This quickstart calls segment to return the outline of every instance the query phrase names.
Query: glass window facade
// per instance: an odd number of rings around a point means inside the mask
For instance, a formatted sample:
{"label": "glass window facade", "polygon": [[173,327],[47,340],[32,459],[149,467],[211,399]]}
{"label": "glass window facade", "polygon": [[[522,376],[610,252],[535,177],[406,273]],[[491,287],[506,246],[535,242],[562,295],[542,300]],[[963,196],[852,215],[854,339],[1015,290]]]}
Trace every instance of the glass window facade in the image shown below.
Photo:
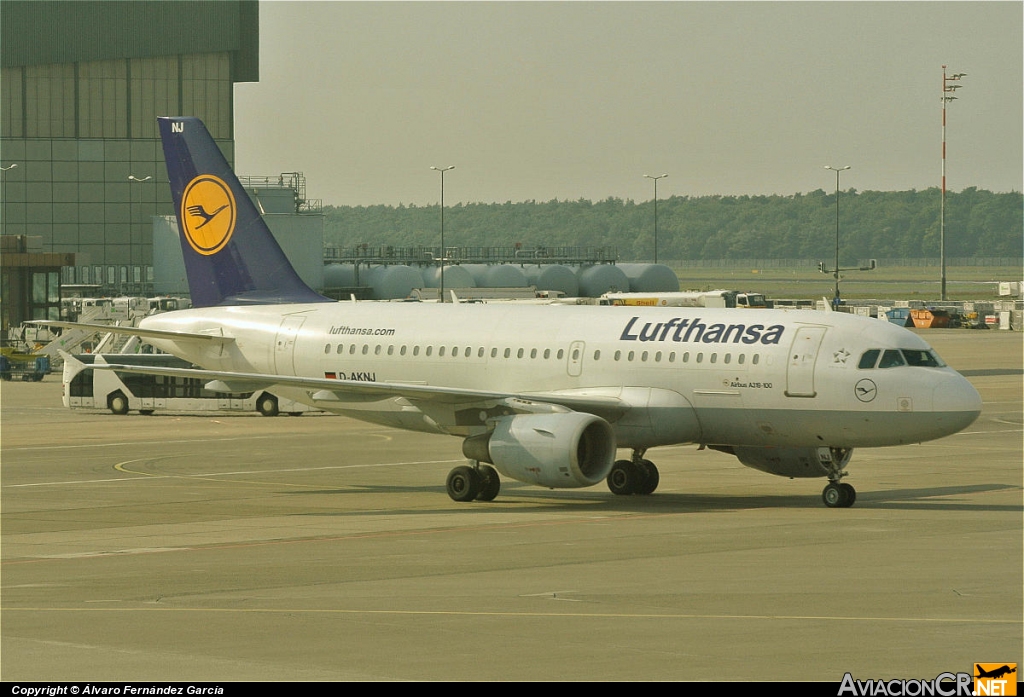
{"label": "glass window facade", "polygon": [[143,292],[152,280],[152,216],[173,214],[156,117],[170,115],[193,115],[201,117],[231,163],[233,159],[232,55],[229,51],[136,58],[121,58],[60,64],[4,67],[0,76],[0,131],[3,142],[1,166],[19,165],[0,173],[0,234],[41,236],[45,252],[76,252],[78,265],[65,269],[63,283],[106,283],[117,292]]}

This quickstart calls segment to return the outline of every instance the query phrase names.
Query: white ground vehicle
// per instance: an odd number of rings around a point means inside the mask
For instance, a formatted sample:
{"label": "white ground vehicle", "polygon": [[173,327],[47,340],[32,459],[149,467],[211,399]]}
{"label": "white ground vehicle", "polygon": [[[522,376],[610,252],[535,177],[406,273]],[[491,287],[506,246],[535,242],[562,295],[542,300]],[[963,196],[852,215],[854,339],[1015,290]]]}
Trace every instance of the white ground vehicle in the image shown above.
{"label": "white ground vehicle", "polygon": [[65,358],[63,378],[64,393],[63,400],[65,406],[71,408],[107,409],[116,414],[126,414],[131,410],[148,415],[157,410],[190,411],[257,411],[266,417],[281,414],[298,415],[315,409],[263,390],[239,393],[215,392],[205,389],[206,381],[194,378],[121,373],[114,371],[83,370],[83,366],[98,363],[122,364],[136,366],[189,368],[192,364],[168,354],[83,354]]}

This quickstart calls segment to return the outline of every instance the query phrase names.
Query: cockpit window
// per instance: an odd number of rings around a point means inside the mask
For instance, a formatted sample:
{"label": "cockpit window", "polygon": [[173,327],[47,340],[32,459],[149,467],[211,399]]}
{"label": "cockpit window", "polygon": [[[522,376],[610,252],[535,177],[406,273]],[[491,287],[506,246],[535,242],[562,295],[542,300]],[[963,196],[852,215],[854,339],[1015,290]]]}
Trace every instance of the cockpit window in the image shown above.
{"label": "cockpit window", "polygon": [[890,349],[884,351],[884,352],[878,366],[881,369],[903,366],[907,364],[906,363],[900,350]]}
{"label": "cockpit window", "polygon": [[865,352],[861,358],[858,367],[860,369],[873,369],[881,352],[879,349],[872,349]]}
{"label": "cockpit window", "polygon": [[906,361],[910,366],[927,367],[944,367],[945,363],[934,352],[926,350],[903,349],[902,352]]}

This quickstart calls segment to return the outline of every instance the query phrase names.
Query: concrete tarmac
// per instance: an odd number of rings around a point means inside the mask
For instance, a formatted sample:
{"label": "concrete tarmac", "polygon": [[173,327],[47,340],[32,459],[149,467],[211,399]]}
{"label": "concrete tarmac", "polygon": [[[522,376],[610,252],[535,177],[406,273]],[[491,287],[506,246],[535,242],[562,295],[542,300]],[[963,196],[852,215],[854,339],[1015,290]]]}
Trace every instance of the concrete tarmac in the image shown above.
{"label": "concrete tarmac", "polygon": [[984,414],[963,433],[921,445],[857,450],[848,471],[859,496],[853,509],[826,509],[819,498],[825,480],[788,480],[747,469],[731,456],[687,446],[651,449],[662,474],[660,488],[651,497],[615,497],[604,486],[554,492],[505,481],[494,503],[456,504],[445,495],[445,476],[462,459],[458,439],[395,431],[327,414],[272,418],[227,414],[128,416],[65,410],[60,403],[60,377],[1,384],[0,676],[4,681],[471,680],[811,680],[933,678],[943,671],[968,672],[974,662],[1024,662],[1022,646],[1022,336],[1002,331],[932,330],[921,333],[980,389]]}

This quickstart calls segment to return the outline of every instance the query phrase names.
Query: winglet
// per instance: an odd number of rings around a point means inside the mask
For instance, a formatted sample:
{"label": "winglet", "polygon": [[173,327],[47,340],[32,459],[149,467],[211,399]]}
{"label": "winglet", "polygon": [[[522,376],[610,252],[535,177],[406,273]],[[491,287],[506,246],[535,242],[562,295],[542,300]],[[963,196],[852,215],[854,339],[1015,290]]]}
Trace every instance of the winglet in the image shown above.
{"label": "winglet", "polygon": [[225,305],[334,302],[311,290],[296,273],[201,120],[194,117],[158,117],[159,125],[193,307]]}

